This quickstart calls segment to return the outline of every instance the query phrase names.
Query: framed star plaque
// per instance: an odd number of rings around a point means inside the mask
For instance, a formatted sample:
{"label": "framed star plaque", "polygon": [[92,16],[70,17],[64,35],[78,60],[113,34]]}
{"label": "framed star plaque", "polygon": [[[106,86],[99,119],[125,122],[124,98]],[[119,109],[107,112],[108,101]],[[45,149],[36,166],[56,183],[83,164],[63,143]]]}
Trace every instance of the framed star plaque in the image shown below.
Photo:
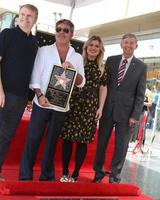
{"label": "framed star plaque", "polygon": [[45,96],[46,96],[50,103],[52,105],[63,108],[67,108],[66,107],[69,101],[71,95],[75,80],[77,72],[75,69],[71,69],[71,68],[64,69],[63,67],[56,65],[54,65],[52,71],[48,85]]}

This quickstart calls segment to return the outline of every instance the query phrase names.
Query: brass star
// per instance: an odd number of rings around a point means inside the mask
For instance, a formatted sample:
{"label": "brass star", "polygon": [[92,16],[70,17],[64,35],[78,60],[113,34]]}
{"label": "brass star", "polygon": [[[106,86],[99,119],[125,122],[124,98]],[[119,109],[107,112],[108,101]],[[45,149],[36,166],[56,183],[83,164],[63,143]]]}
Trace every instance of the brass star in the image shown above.
{"label": "brass star", "polygon": [[59,77],[59,75],[55,75],[55,76],[57,80],[56,84],[54,85],[56,86],[61,85],[65,90],[66,88],[66,86],[69,81],[71,81],[71,79],[68,79],[65,74],[65,70]]}

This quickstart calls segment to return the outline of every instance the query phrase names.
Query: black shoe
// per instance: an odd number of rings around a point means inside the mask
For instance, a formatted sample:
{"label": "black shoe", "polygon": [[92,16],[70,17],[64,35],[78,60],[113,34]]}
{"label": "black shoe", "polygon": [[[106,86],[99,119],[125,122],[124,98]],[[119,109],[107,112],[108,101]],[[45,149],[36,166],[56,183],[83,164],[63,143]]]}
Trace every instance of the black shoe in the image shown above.
{"label": "black shoe", "polygon": [[54,176],[49,176],[43,175],[41,174],[39,178],[39,181],[55,181],[55,176],[53,175]]}
{"label": "black shoe", "polygon": [[112,172],[106,171],[105,172],[105,176],[108,176],[109,177],[111,173]]}
{"label": "black shoe", "polygon": [[19,181],[32,181],[32,178],[19,178]]}
{"label": "black shoe", "polygon": [[105,175],[101,176],[95,176],[92,182],[95,183],[100,183],[105,176]]}
{"label": "black shoe", "polygon": [[119,178],[113,177],[109,177],[109,183],[120,183],[121,179]]}
{"label": "black shoe", "polygon": [[39,181],[55,181],[55,179],[53,178],[39,178]]}
{"label": "black shoe", "polygon": [[39,181],[55,181],[55,179],[51,178],[53,179],[50,178],[48,179],[39,179]]}

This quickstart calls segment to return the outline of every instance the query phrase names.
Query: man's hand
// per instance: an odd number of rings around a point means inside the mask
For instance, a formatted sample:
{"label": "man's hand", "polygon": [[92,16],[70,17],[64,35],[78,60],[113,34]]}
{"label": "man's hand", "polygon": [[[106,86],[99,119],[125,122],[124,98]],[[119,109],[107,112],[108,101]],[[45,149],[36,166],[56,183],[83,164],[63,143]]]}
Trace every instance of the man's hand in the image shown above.
{"label": "man's hand", "polygon": [[[2,83],[1,78],[1,62],[0,64],[0,107],[2,107],[3,108],[5,104],[5,93],[4,92]],[[2,59],[2,58],[0,55],[0,63]]]}
{"label": "man's hand", "polygon": [[62,65],[62,67],[66,69],[66,68],[70,68],[74,69],[74,67],[71,63],[66,61],[66,63],[65,61]]}
{"label": "man's hand", "polygon": [[0,92],[0,107],[2,107],[3,108],[5,104],[5,95],[3,89],[1,89]]}
{"label": "man's hand", "polygon": [[44,107],[48,107],[50,105],[48,99],[44,96],[42,96],[38,98],[38,102],[40,105]]}
{"label": "man's hand", "polygon": [[132,127],[134,126],[137,121],[133,118],[130,118],[129,121],[129,126]]}

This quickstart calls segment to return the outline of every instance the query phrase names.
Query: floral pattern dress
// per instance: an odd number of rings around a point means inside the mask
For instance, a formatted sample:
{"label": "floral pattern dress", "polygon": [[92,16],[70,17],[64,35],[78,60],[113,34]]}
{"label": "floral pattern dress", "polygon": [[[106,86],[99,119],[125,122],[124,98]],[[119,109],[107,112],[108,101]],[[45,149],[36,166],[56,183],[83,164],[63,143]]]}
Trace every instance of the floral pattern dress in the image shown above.
{"label": "floral pattern dress", "polygon": [[106,70],[104,70],[104,72],[102,76],[98,66],[95,61],[91,61],[86,64],[84,68],[85,70],[86,83],[83,88],[79,88],[75,87],[73,90],[71,99],[70,100],[70,110],[66,115],[64,126],[62,129],[61,135],[62,139],[72,141],[76,141],[82,143],[90,143],[94,141],[95,130],[97,125],[97,122],[95,121],[95,117],[99,104],[99,89],[100,85],[106,86],[107,82],[107,77]]}

